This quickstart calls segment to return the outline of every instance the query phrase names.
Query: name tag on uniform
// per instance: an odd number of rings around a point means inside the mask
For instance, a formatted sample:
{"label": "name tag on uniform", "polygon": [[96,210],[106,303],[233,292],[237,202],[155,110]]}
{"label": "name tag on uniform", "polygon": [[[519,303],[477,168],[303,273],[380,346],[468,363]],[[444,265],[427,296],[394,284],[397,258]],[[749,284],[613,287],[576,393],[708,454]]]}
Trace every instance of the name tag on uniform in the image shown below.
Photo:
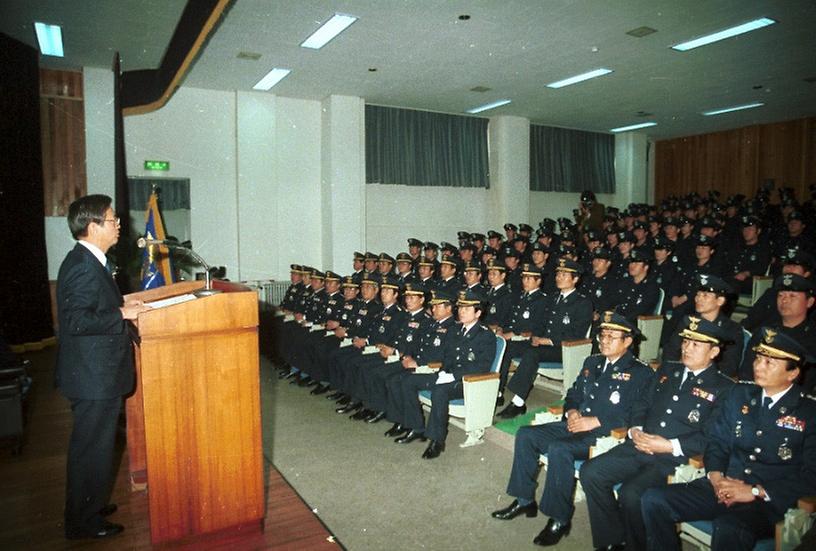
{"label": "name tag on uniform", "polygon": [[419,322],[409,322],[408,327],[411,328],[418,328],[419,326]]}

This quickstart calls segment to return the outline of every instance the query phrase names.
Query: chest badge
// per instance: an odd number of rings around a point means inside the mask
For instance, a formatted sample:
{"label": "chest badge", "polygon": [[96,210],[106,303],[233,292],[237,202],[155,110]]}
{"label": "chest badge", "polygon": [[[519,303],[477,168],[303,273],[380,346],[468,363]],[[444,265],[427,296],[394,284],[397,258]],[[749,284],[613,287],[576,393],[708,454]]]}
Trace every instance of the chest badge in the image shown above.
{"label": "chest badge", "polygon": [[522,314],[522,318],[524,319],[528,319],[530,318],[530,314],[529,310],[525,310]]}
{"label": "chest badge", "polygon": [[570,324],[570,319],[568,314],[565,314],[565,315],[562,320],[563,324]]}
{"label": "chest badge", "polygon": [[621,397],[619,392],[618,391],[614,391],[610,396],[609,400],[612,404],[616,405],[619,404],[620,400]]}
{"label": "chest badge", "polygon": [[441,342],[440,338],[438,337],[436,337],[433,342],[433,346],[438,347],[440,346]]}
{"label": "chest badge", "polygon": [[693,423],[697,423],[700,421],[701,413],[700,415],[700,410],[695,408],[696,409],[693,409],[689,412],[688,417],[689,422]]}
{"label": "chest badge", "polygon": [[791,459],[793,455],[793,453],[791,449],[788,445],[787,437],[784,442],[780,446],[778,450],[778,457],[784,461],[787,461]]}

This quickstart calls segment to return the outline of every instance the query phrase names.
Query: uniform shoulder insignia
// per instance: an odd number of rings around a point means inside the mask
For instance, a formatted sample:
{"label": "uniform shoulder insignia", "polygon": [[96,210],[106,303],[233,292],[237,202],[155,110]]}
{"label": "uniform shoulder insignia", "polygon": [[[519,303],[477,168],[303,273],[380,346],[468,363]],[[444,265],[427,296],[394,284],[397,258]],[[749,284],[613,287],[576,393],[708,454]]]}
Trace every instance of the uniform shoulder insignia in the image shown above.
{"label": "uniform shoulder insignia", "polygon": [[737,383],[739,384],[746,385],[755,386],[756,383],[754,381],[750,380],[738,380]]}
{"label": "uniform shoulder insignia", "polygon": [[815,402],[816,402],[816,396],[808,394],[804,394],[803,397],[811,400]]}
{"label": "uniform shoulder insignia", "polygon": [[600,353],[595,353],[597,354],[592,354],[588,357],[599,357],[603,355]]}
{"label": "uniform shoulder insignia", "polygon": [[645,361],[639,358],[634,358],[634,361],[646,367],[649,367],[649,364]]}

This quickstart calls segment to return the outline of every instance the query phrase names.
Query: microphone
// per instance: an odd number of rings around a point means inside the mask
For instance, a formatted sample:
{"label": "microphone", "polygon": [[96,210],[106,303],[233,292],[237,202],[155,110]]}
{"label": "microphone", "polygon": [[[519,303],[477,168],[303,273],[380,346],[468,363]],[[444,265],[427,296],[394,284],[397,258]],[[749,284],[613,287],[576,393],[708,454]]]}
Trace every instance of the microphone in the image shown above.
{"label": "microphone", "polygon": [[197,292],[202,296],[218,293],[220,291],[212,289],[211,274],[210,275],[211,267],[203,258],[190,248],[184,246],[174,240],[148,239],[144,237],[139,237],[136,243],[138,248],[143,249],[149,246],[163,245],[169,248],[179,249],[190,255],[201,266],[205,268],[205,289]]}
{"label": "microphone", "polygon": [[138,248],[142,249],[146,247],[151,246],[161,245],[169,247],[184,248],[177,242],[173,240],[148,239],[140,236],[136,243]]}

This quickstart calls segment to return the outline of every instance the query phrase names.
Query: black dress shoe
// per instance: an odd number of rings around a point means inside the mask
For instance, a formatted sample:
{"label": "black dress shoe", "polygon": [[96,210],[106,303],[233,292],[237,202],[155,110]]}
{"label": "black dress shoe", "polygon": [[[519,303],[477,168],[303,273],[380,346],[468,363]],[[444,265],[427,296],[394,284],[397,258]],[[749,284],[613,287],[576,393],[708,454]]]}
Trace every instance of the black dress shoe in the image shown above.
{"label": "black dress shoe", "polygon": [[119,509],[115,503],[110,503],[105,506],[99,511],[100,516],[105,517],[109,516],[116,512]]}
{"label": "black dress shoe", "polygon": [[408,433],[394,440],[396,443],[403,444],[407,444],[417,440],[418,440],[424,443],[427,439],[423,433],[417,432],[411,429]]}
{"label": "black dress shoe", "polygon": [[347,395],[343,394],[342,393],[340,397],[336,402],[336,403],[342,406],[349,404],[351,401],[351,397]]}
{"label": "black dress shoe", "polygon": [[336,409],[336,413],[343,414],[350,413],[358,410],[363,407],[361,402],[356,402],[354,403],[350,403]]}
{"label": "black dress shoe", "polygon": [[400,434],[406,431],[408,429],[404,429],[401,424],[395,422],[392,427],[385,432],[383,436],[390,437],[395,437]]}
{"label": "black dress shoe", "polygon": [[551,546],[556,544],[565,536],[569,534],[571,527],[571,523],[568,522],[563,524],[551,518],[544,529],[534,538],[533,543],[542,546]]}
{"label": "black dress shoe", "polygon": [[596,551],[624,551],[625,549],[625,543],[620,543],[622,544],[615,544],[606,546],[601,548],[597,548]]}
{"label": "black dress shoe", "polygon": [[340,391],[336,391],[326,396],[326,399],[331,400],[337,400],[343,397],[344,396],[342,392]]}
{"label": "black dress shoe", "polygon": [[305,387],[309,385],[312,381],[312,379],[308,376],[304,376],[297,381],[297,385],[300,387]]}
{"label": "black dress shoe", "polygon": [[66,529],[66,538],[74,540],[77,539],[88,539],[93,538],[98,539],[111,537],[121,533],[124,529],[123,525],[107,522],[105,522],[101,528],[97,530],[76,530]]}
{"label": "black dress shoe", "polygon": [[366,418],[366,422],[372,424],[377,423],[382,420],[386,416],[385,412],[375,412],[375,415]]}
{"label": "black dress shoe", "polygon": [[497,414],[499,417],[507,419],[513,418],[519,415],[526,413],[527,410],[526,405],[521,406],[517,406],[511,402],[507,407]]}
{"label": "black dress shoe", "polygon": [[504,397],[502,396],[498,396],[496,400],[496,407],[500,407],[504,405],[505,401]]}
{"label": "black dress shoe", "polygon": [[326,393],[329,389],[330,388],[326,385],[318,385],[309,393],[315,395],[320,395]]}
{"label": "black dress shoe", "polygon": [[433,459],[439,456],[445,449],[445,443],[431,440],[428,445],[422,456],[423,459]]}
{"label": "black dress shoe", "polygon": [[354,414],[350,416],[350,419],[355,420],[363,420],[373,413],[372,411],[366,408],[364,408]]}
{"label": "black dress shoe", "polygon": [[492,512],[491,517],[503,520],[511,520],[523,514],[527,517],[536,517],[538,511],[536,502],[534,501],[526,505],[520,505],[518,500],[514,500],[508,507]]}
{"label": "black dress shoe", "polygon": [[310,387],[318,385],[319,387],[319,381],[310,378],[306,386],[308,386]]}

